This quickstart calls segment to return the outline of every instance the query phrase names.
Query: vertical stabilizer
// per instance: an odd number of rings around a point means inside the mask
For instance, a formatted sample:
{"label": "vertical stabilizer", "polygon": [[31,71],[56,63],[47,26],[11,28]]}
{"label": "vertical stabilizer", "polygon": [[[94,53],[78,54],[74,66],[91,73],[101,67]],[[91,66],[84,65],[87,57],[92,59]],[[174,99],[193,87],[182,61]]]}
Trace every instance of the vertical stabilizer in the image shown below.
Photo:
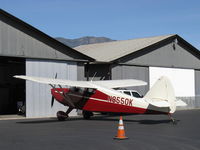
{"label": "vertical stabilizer", "polygon": [[170,81],[167,77],[163,76],[161,77],[160,77],[148,92],[145,96],[145,98],[149,100],[150,101],[152,101],[152,103],[156,102],[156,103],[164,101],[169,103],[170,113],[174,113],[176,109],[176,102],[175,104],[176,99],[173,87]]}

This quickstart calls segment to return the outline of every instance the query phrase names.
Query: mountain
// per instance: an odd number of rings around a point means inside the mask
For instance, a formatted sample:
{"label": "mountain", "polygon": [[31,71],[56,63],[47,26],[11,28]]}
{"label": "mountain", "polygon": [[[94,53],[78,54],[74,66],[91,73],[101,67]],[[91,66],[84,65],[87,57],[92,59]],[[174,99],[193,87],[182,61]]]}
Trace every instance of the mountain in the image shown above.
{"label": "mountain", "polygon": [[57,40],[68,46],[73,48],[78,46],[83,45],[98,43],[109,42],[114,41],[116,41],[109,38],[103,37],[102,37],[84,36],[86,37],[83,37],[75,39],[68,39],[60,37],[54,38]]}

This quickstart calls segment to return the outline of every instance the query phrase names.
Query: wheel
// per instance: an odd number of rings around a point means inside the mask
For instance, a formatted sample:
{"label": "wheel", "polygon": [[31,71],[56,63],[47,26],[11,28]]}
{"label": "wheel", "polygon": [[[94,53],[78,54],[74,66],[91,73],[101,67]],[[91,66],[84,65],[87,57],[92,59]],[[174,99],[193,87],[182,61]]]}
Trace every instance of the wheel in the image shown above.
{"label": "wheel", "polygon": [[83,118],[87,120],[90,119],[91,116],[93,116],[93,113],[89,111],[83,111],[82,114],[83,114]]}
{"label": "wheel", "polygon": [[101,112],[102,115],[107,115],[109,113],[105,112]]}
{"label": "wheel", "polygon": [[172,121],[173,125],[177,125],[178,121],[177,123],[177,120],[173,119]]}
{"label": "wheel", "polygon": [[58,111],[57,114],[57,119],[60,121],[65,121],[66,118],[68,118],[68,116],[65,112],[61,111]]}

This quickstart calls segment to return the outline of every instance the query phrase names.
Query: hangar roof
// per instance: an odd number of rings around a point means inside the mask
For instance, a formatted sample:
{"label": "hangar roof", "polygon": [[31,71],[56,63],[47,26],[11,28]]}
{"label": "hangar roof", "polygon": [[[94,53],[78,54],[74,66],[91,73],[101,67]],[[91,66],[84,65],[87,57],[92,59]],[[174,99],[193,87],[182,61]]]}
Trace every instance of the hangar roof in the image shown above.
{"label": "hangar roof", "polygon": [[30,25],[16,17],[12,15],[1,9],[0,10],[0,31],[2,31],[0,35],[0,56],[19,57],[29,58],[50,59],[60,60],[81,61],[89,61],[87,60],[93,61],[94,59],[71,48],[53,38],[39,30]]}
{"label": "hangar roof", "polygon": [[94,58],[96,61],[103,62],[111,62],[135,52],[154,45],[159,43],[165,40],[178,37],[183,41],[191,46],[191,45],[184,40],[182,38],[175,34],[169,34],[171,35],[167,35],[151,37],[135,39],[126,40],[101,43],[95,44],[83,45],[73,48],[80,52],[89,56],[90,57]]}

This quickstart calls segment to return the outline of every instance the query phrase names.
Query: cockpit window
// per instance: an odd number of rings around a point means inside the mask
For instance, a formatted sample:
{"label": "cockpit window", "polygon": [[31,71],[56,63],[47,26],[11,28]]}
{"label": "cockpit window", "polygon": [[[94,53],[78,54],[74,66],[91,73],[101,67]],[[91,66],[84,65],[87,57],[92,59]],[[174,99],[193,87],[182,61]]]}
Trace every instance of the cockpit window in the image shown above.
{"label": "cockpit window", "polygon": [[95,93],[95,89],[89,88],[87,89],[88,93],[93,94]]}
{"label": "cockpit window", "polygon": [[124,94],[130,95],[131,97],[131,95],[130,91],[124,91]]}

